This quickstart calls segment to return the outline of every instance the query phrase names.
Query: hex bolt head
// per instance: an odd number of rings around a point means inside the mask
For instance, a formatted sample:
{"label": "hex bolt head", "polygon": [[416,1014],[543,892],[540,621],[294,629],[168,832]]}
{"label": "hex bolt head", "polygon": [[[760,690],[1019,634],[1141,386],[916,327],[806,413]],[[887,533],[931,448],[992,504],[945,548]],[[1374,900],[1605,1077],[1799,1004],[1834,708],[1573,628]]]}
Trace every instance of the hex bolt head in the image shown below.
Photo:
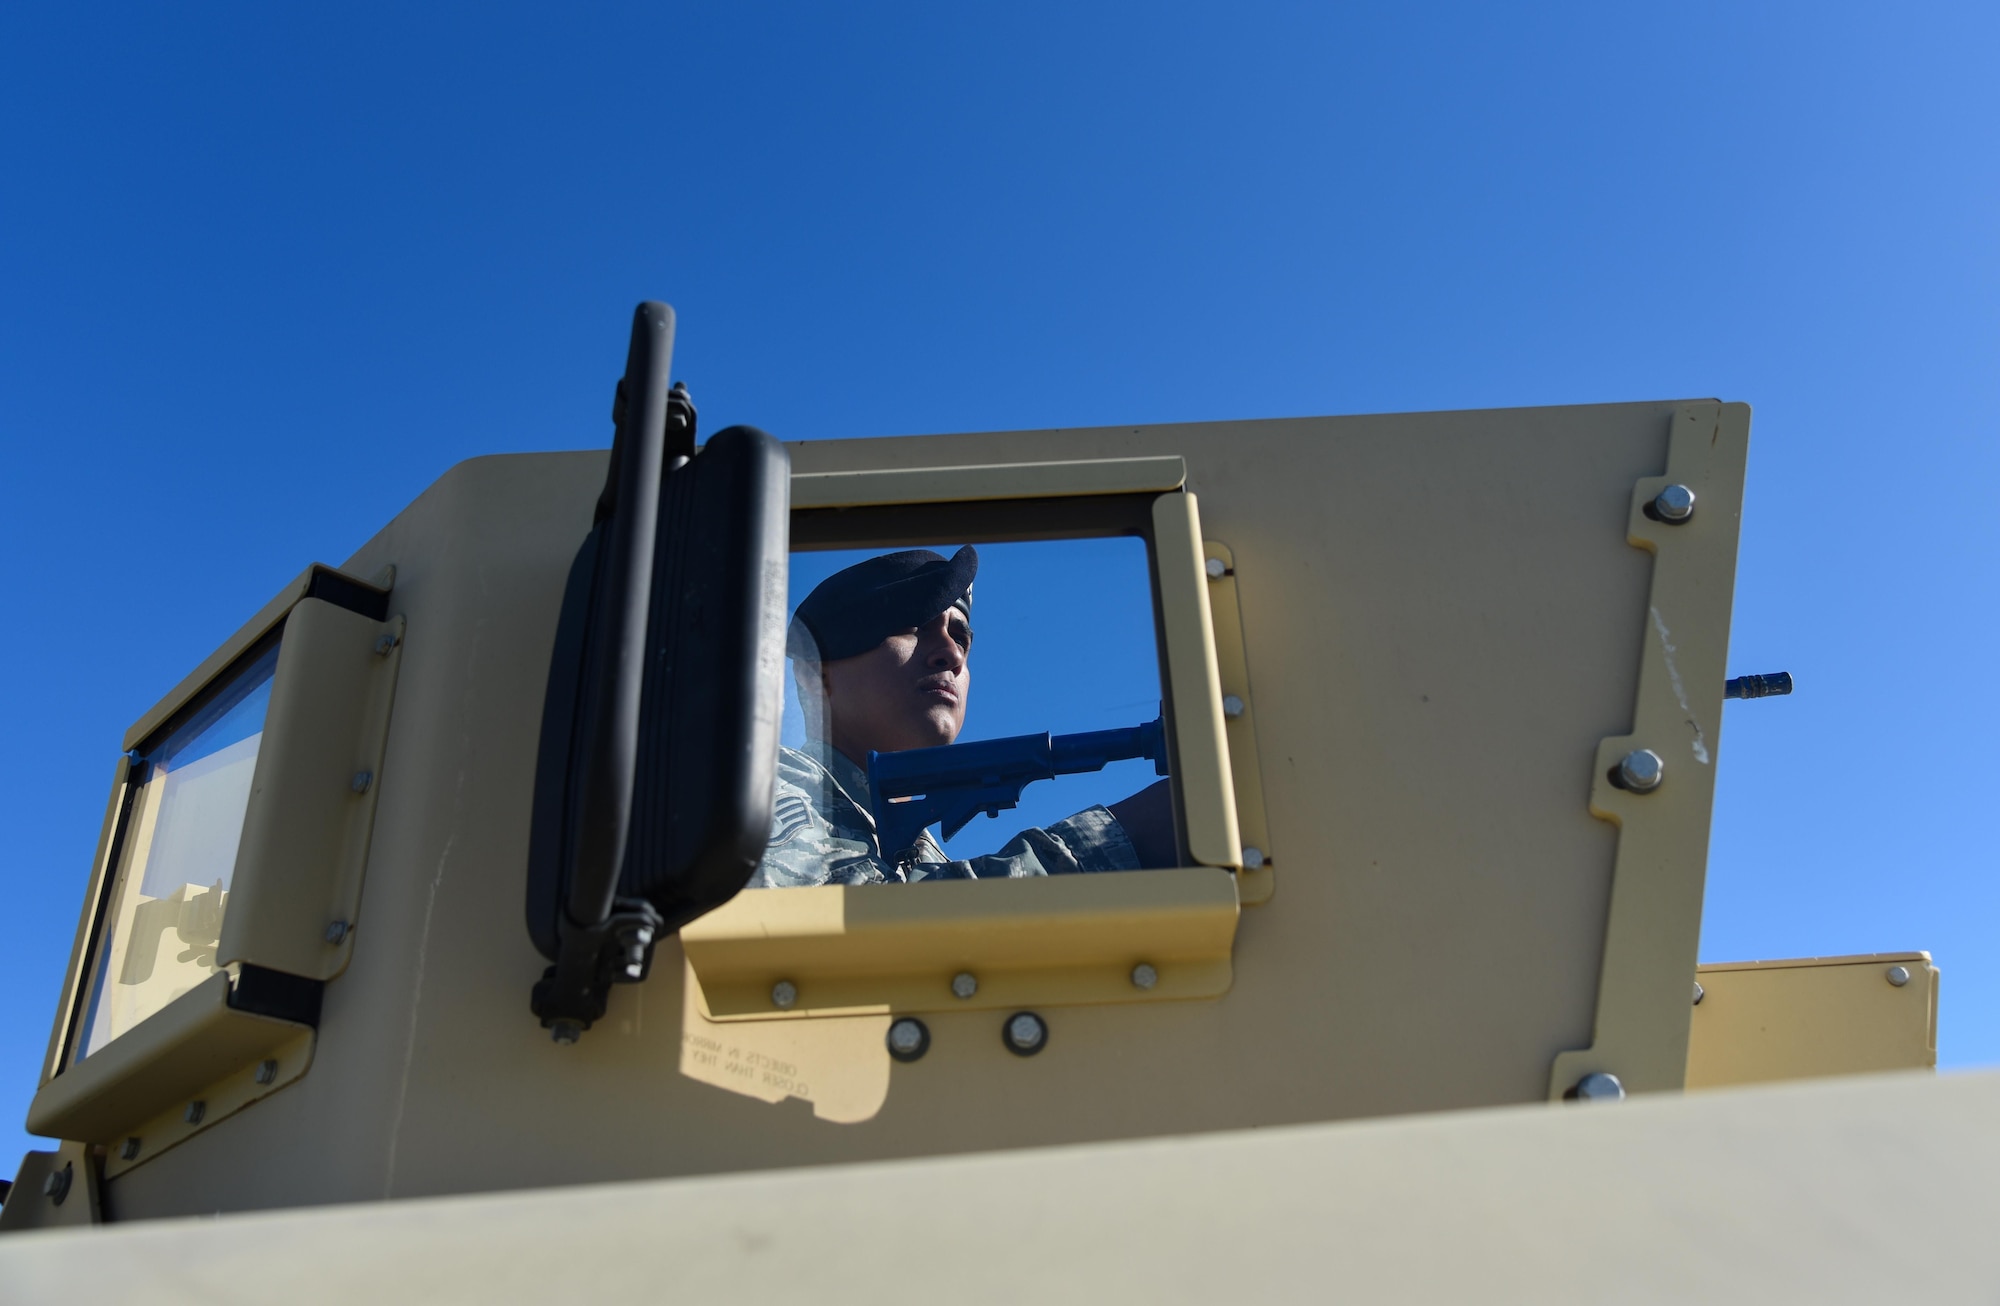
{"label": "hex bolt head", "polygon": [[979,985],[977,977],[969,972],[960,972],[951,979],[951,990],[958,999],[969,999],[977,993]]}
{"label": "hex bolt head", "polygon": [[122,1145],[120,1151],[121,1158],[126,1161],[136,1160],[140,1153],[142,1145],[141,1137],[131,1136],[126,1139]]}
{"label": "hex bolt head", "polygon": [[1664,521],[1677,524],[1687,521],[1691,517],[1695,507],[1696,495],[1689,487],[1679,484],[1671,484],[1661,490],[1652,502],[1655,513]]}
{"label": "hex bolt head", "polygon": [[1225,717],[1233,719],[1242,717],[1245,711],[1244,701],[1238,696],[1231,694],[1223,695],[1222,704]]}
{"label": "hex bolt head", "polygon": [[1205,560],[1205,569],[1207,576],[1211,579],[1220,579],[1228,573],[1228,567],[1222,559],[1212,557]]}
{"label": "hex bolt head", "polygon": [[1580,1079],[1572,1092],[1575,1100],[1586,1102],[1624,1101],[1626,1094],[1621,1082],[1616,1075],[1605,1072],[1591,1072]]}
{"label": "hex bolt head", "polygon": [[61,1206],[69,1193],[73,1181],[74,1163],[69,1161],[58,1171],[51,1171],[45,1179],[42,1192],[54,1205]]}
{"label": "hex bolt head", "polygon": [[400,643],[400,636],[393,632],[388,632],[380,636],[375,643],[374,651],[377,656],[386,656]]}
{"label": "hex bolt head", "polygon": [[1158,973],[1155,967],[1150,964],[1142,962],[1134,966],[1130,975],[1131,981],[1134,986],[1142,990],[1152,990],[1158,982]]}
{"label": "hex bolt head", "polygon": [[362,770],[354,773],[350,782],[351,791],[358,794],[366,793],[372,784],[373,776],[372,771]]}
{"label": "hex bolt head", "polygon": [[1003,1041],[1009,1050],[1021,1056],[1030,1056],[1036,1054],[1046,1046],[1048,1035],[1047,1025],[1040,1016],[1032,1012],[1022,1011],[1010,1016],[1003,1026]]}
{"label": "hex bolt head", "polygon": [[570,1045],[578,1042],[582,1031],[581,1025],[574,1021],[557,1019],[550,1026],[552,1041],[562,1045]]}
{"label": "hex bolt head", "polygon": [[788,1010],[794,1007],[798,998],[797,986],[789,980],[779,980],[771,988],[771,998],[773,1005],[782,1010]]}
{"label": "hex bolt head", "polygon": [[1649,749],[1641,748],[1628,753],[1618,764],[1616,777],[1621,787],[1635,793],[1649,793],[1659,788],[1664,778],[1664,762],[1658,754]]}
{"label": "hex bolt head", "polygon": [[184,1122],[190,1125],[199,1125],[204,1120],[206,1109],[206,1103],[202,1100],[190,1101],[184,1112]]}
{"label": "hex bolt head", "polygon": [[889,1053],[895,1060],[906,1063],[917,1061],[925,1055],[930,1045],[930,1034],[924,1022],[912,1017],[903,1017],[894,1021],[889,1028],[886,1040]]}
{"label": "hex bolt head", "polygon": [[1697,1006],[1701,1004],[1705,996],[1705,989],[1697,980],[1693,986],[1693,993],[1692,1004]]}
{"label": "hex bolt head", "polygon": [[1910,971],[1902,965],[1895,965],[1888,968],[1886,972],[1886,977],[1891,986],[1902,987],[1909,983],[1911,976]]}
{"label": "hex bolt head", "polygon": [[1245,846],[1241,851],[1242,855],[1242,862],[1245,869],[1250,870],[1261,868],[1266,860],[1264,852],[1258,848]]}
{"label": "hex bolt head", "polygon": [[342,920],[336,920],[329,923],[324,932],[325,942],[330,945],[338,945],[343,941],[350,929],[349,922]]}

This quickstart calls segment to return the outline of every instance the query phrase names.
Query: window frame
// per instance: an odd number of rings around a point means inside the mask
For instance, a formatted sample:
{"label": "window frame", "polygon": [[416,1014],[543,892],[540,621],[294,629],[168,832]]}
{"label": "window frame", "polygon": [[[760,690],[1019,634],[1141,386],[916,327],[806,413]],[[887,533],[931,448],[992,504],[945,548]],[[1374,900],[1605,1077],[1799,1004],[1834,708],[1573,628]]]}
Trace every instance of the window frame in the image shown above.
{"label": "window frame", "polygon": [[[1244,867],[1197,500],[1186,488],[1184,460],[1166,457],[794,474],[792,486],[792,549],[888,548],[944,539],[996,542],[1139,536],[1147,546],[1180,857],[1174,868],[1096,875],[888,886],[821,886],[750,890],[680,931],[689,976],[705,1016],[718,1021],[1217,996],[1227,990]],[[951,979],[964,970],[980,981],[971,998],[954,993]],[[771,994],[782,979],[795,1000],[779,1009]],[[1153,983],[1141,988],[1132,973],[1141,962],[1153,968]]]}

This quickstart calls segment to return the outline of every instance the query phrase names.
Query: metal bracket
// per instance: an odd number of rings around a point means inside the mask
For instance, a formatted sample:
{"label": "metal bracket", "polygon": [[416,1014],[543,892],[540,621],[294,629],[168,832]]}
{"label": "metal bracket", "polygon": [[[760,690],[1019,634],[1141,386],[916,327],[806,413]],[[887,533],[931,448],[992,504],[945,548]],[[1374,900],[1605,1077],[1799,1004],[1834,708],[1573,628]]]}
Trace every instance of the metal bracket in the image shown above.
{"label": "metal bracket", "polygon": [[[1591,1045],[1556,1056],[1549,1084],[1549,1099],[1562,1100],[1588,1073],[1614,1074],[1628,1092],[1678,1090],[1684,1085],[1691,1014],[1689,995],[1695,969],[1719,736],[1750,414],[1746,404],[1681,404],[1672,418],[1665,475],[1637,481],[1628,515],[1627,542],[1655,555],[1631,733],[1602,740],[1593,761],[1590,813],[1619,827]],[[1620,764],[1642,749],[1657,755],[1659,780],[1642,791],[1623,781]],[[1694,511],[1679,521],[1663,519],[1652,506],[1669,485],[1694,491]]]}
{"label": "metal bracket", "polygon": [[1239,834],[1244,848],[1244,863],[1238,872],[1239,899],[1243,906],[1263,904],[1274,894],[1273,854],[1263,796],[1255,726],[1255,702],[1250,689],[1233,554],[1226,545],[1208,539],[1203,545],[1218,670],[1223,696],[1225,734],[1230,760]]}

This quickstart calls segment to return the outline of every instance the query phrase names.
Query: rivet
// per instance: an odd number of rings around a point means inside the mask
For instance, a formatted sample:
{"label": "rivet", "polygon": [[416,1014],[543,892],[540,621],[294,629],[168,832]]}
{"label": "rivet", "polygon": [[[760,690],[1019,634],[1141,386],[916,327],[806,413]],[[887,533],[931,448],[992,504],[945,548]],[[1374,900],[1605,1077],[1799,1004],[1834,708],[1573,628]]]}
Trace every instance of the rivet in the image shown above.
{"label": "rivet", "polygon": [[254,1074],[254,1081],[260,1085],[268,1085],[274,1082],[279,1068],[279,1062],[275,1059],[265,1059],[259,1063]]}
{"label": "rivet", "polygon": [[127,1137],[121,1148],[120,1153],[122,1160],[131,1161],[137,1159],[141,1151],[142,1141],[138,1136]]}
{"label": "rivet", "polygon": [[1223,696],[1222,703],[1223,711],[1225,716],[1232,719],[1239,718],[1244,714],[1245,708],[1244,700],[1237,696],[1232,694]]}
{"label": "rivet", "polygon": [[66,1162],[61,1171],[52,1171],[46,1176],[42,1193],[51,1200],[54,1205],[61,1206],[68,1195],[73,1179],[74,1162]]}
{"label": "rivet", "polygon": [[1253,870],[1262,867],[1265,861],[1265,856],[1261,849],[1246,846],[1242,850],[1242,861],[1244,868]]}
{"label": "rivet", "polygon": [[1623,1101],[1626,1094],[1621,1082],[1616,1075],[1605,1072],[1592,1072],[1582,1077],[1571,1092],[1575,1100],[1589,1102]]}
{"label": "rivet", "polygon": [[372,784],[373,776],[372,771],[356,771],[351,779],[350,788],[356,794],[366,793]]}
{"label": "rivet", "polygon": [[1033,1012],[1022,1011],[1010,1016],[1003,1026],[1003,1041],[1010,1051],[1022,1056],[1029,1056],[1038,1053],[1046,1044],[1048,1036],[1047,1026],[1043,1019]]}
{"label": "rivet", "polygon": [[797,1003],[798,991],[796,985],[788,980],[780,980],[774,984],[771,990],[771,1000],[778,1009],[789,1010]]}
{"label": "rivet", "polygon": [[1142,962],[1134,966],[1130,976],[1132,984],[1141,990],[1151,990],[1158,983],[1158,974],[1155,967],[1147,963]]}
{"label": "rivet", "polygon": [[1886,972],[1886,977],[1891,986],[1900,987],[1907,985],[1911,977],[1910,972],[1907,968],[1901,965],[1895,965],[1888,968]]}
{"label": "rivet", "polygon": [[349,922],[342,920],[336,920],[329,923],[324,932],[324,940],[330,945],[337,945],[343,941],[350,928]]}
{"label": "rivet", "polygon": [[1698,981],[1693,984],[1693,1005],[1700,1005],[1705,996],[1705,991],[1702,985]]}
{"label": "rivet", "polygon": [[205,1101],[197,1100],[189,1103],[184,1112],[184,1122],[190,1125],[199,1125],[205,1116],[206,1106]]}
{"label": "rivet", "polygon": [[1687,521],[1694,511],[1696,495],[1688,486],[1672,483],[1660,491],[1653,501],[1654,510],[1662,520],[1677,524]]}
{"label": "rivet", "polygon": [[976,976],[969,972],[960,972],[954,976],[951,982],[951,990],[958,999],[969,999],[977,993],[979,985]]}
{"label": "rivet", "polygon": [[374,644],[374,651],[377,656],[387,656],[400,642],[400,636],[392,631],[381,635]]}
{"label": "rivet", "polygon": [[1207,576],[1212,579],[1219,579],[1226,575],[1228,570],[1227,566],[1222,559],[1210,557],[1205,561],[1205,568]]}
{"label": "rivet", "polygon": [[924,1056],[930,1046],[930,1036],[926,1025],[920,1020],[910,1017],[894,1020],[887,1033],[887,1044],[890,1055],[896,1060],[907,1063],[916,1061]]}
{"label": "rivet", "polygon": [[1664,763],[1658,754],[1649,749],[1641,748],[1628,753],[1618,764],[1615,776],[1621,787],[1635,793],[1648,793],[1660,787],[1664,777]]}

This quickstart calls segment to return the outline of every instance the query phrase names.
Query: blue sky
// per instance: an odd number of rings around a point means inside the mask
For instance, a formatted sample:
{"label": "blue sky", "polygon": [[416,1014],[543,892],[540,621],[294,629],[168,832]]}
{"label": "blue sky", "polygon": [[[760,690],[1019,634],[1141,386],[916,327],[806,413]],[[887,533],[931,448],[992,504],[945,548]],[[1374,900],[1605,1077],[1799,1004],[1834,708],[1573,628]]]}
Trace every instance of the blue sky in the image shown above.
{"label": "blue sky", "polygon": [[121,731],[308,560],[338,561],[452,463],[477,453],[599,446],[631,304],[661,296],[680,311],[678,360],[710,427],[750,420],[786,438],[1717,396],[1756,406],[1731,667],[1795,672],[1798,695],[1729,709],[1702,955],[1715,960],[1929,947],[1945,969],[1940,1055],[1948,1067],[2000,1063],[2000,890],[1980,773],[1997,727],[1993,688],[2000,174],[1994,5],[1041,5],[145,6],[16,2],[0,11],[0,547],[11,563],[0,675],[16,689],[1,795],[0,1120],[20,1120],[34,1081]]}

